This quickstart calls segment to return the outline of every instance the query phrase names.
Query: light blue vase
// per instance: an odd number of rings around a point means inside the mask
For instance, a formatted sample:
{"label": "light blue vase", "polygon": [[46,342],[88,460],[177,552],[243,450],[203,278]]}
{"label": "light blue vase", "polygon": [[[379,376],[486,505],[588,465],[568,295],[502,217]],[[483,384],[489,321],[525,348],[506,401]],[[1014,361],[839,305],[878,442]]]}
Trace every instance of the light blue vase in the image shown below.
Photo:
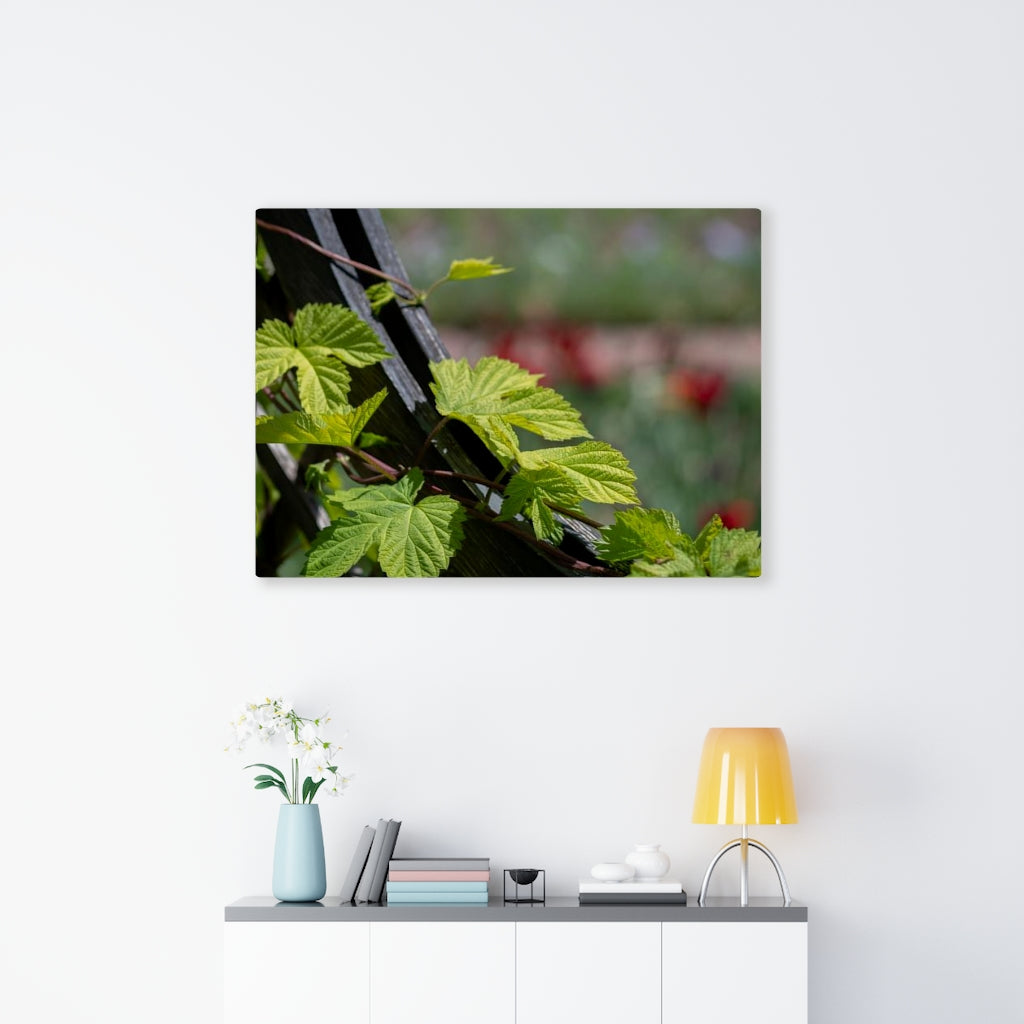
{"label": "light blue vase", "polygon": [[321,821],[318,806],[314,804],[298,804],[284,803],[280,808],[275,847],[272,893],[278,901],[301,902],[320,900],[326,893],[326,870]]}

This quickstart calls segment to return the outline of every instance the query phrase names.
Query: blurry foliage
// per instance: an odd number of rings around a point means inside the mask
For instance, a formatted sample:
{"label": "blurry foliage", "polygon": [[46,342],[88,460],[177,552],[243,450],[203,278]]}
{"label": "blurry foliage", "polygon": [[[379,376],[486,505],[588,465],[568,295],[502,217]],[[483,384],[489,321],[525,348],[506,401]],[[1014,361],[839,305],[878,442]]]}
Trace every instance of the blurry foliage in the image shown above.
{"label": "blurry foliage", "polygon": [[432,282],[446,273],[453,255],[479,252],[516,271],[498,280],[476,282],[472,289],[440,291],[430,298],[429,313],[437,323],[477,327],[491,323],[516,324],[539,319],[557,319],[596,323],[664,323],[757,325],[760,320],[760,213],[756,210],[626,210],[506,209],[418,210],[386,209],[381,212],[412,282]]}
{"label": "blurry foliage", "polygon": [[[744,370],[688,364],[682,342],[696,330],[721,330],[721,346],[729,346],[729,330],[760,329],[761,243],[759,210],[495,209],[381,211],[412,281],[430,281],[445,273],[452,256],[478,252],[515,269],[515,273],[431,296],[427,307],[435,324],[469,329],[487,350],[547,374],[545,384],[558,388],[581,413],[592,432],[624,451],[635,471],[644,504],[674,510],[685,530],[697,530],[713,511],[722,514],[727,526],[760,529],[760,381],[755,366]],[[602,337],[602,328],[645,324],[657,327],[662,346],[654,361],[610,375],[596,356],[598,346],[620,344],[613,330]],[[609,510],[590,506],[587,514],[608,519]],[[548,352],[537,353],[536,337],[547,338]]]}

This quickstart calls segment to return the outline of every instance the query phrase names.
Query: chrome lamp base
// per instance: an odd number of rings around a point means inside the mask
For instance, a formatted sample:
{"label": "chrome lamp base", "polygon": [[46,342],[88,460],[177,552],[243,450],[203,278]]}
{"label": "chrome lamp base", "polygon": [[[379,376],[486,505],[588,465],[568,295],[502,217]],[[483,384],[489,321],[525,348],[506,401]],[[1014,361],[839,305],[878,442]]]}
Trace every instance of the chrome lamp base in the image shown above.
{"label": "chrome lamp base", "polygon": [[747,826],[743,824],[741,837],[725,844],[713,858],[705,874],[698,900],[699,905],[704,906],[712,873],[721,858],[732,849],[739,847],[741,852],[740,897],[740,905],[744,907],[749,906],[748,875],[748,848],[753,847],[761,851],[769,859],[775,870],[781,886],[785,906],[789,906],[792,902],[789,889],[779,861],[765,845],[748,837]]}

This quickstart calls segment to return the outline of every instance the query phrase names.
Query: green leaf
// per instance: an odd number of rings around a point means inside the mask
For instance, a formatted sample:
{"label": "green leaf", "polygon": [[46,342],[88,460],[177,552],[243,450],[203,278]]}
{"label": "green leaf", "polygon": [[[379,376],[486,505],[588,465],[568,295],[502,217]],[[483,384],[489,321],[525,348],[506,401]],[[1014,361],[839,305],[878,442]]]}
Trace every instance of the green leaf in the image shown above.
{"label": "green leaf", "polygon": [[657,561],[641,558],[633,562],[630,568],[630,576],[637,577],[706,577],[706,572],[701,558],[692,539],[685,535],[673,546],[671,558]]}
{"label": "green leaf", "polygon": [[294,316],[293,329],[298,347],[317,346],[328,349],[340,359],[351,366],[364,368],[391,357],[373,328],[354,313],[342,305],[332,304],[310,304],[301,308]]}
{"label": "green leaf", "polygon": [[[314,800],[319,789],[324,783],[326,779],[321,779],[313,785],[311,789],[309,801],[311,804]],[[333,766],[331,770],[337,770]]]}
{"label": "green leaf", "polygon": [[424,479],[421,471],[414,469],[395,484],[377,485],[340,492],[346,515],[336,520],[320,534],[309,552],[305,569],[306,576],[339,576],[346,572],[362,557],[375,549],[382,569],[389,577],[436,576],[446,568],[461,543],[464,511],[454,499],[444,495],[434,495],[415,501]]}
{"label": "green leaf", "polygon": [[261,390],[278,378],[294,365],[294,344],[291,328],[280,320],[266,320],[256,332],[256,389]]}
{"label": "green leaf", "polygon": [[571,447],[556,447],[520,453],[519,463],[525,470],[534,470],[544,466],[555,466],[572,482],[582,498],[601,503],[637,504],[639,500],[634,485],[636,477],[624,455],[606,442],[588,441]]}
{"label": "green leaf", "polygon": [[347,447],[355,444],[363,428],[388,394],[387,389],[383,389],[355,408],[342,404],[333,412],[315,415],[303,412],[292,412],[273,417],[260,417],[256,422],[256,443],[316,443]]}
{"label": "green leaf", "polygon": [[254,789],[259,790],[266,789],[275,786],[280,786],[280,783],[272,781],[265,781],[263,782],[256,782]]}
{"label": "green leaf", "polygon": [[371,307],[373,314],[377,315],[384,306],[398,297],[391,283],[385,281],[370,286],[365,289],[365,293]]}
{"label": "green leaf", "polygon": [[710,544],[709,565],[709,574],[716,577],[761,576],[761,559],[760,555],[761,539],[757,532],[740,529],[724,529],[715,535]]}
{"label": "green leaf", "polygon": [[309,801],[310,791],[313,785],[312,778],[307,776],[304,780],[302,786],[302,799],[304,803]]}
{"label": "green leaf", "polygon": [[274,267],[267,250],[261,233],[257,229],[256,236],[256,269],[264,282],[269,281],[274,273]]}
{"label": "green leaf", "polygon": [[265,768],[280,778],[282,782],[286,781],[283,773],[277,768],[271,765],[262,763],[257,763],[245,766],[243,770],[256,767]]}
{"label": "green leaf", "polygon": [[310,464],[307,468],[304,479],[307,489],[316,494],[322,495],[327,493],[333,482],[330,470],[331,460],[324,460],[323,462]]}
{"label": "green leaf", "polygon": [[720,516],[716,513],[707,521],[695,539],[695,544],[707,569],[710,565],[710,549],[713,539],[725,528]]}
{"label": "green leaf", "polygon": [[490,356],[480,359],[472,369],[466,359],[448,360],[429,364],[434,380],[431,384],[439,414],[466,422],[505,464],[520,454],[514,427],[520,427],[551,440],[560,440],[591,436],[582,423],[579,412],[553,390],[536,385],[541,375],[531,373],[514,363],[497,357]]}
{"label": "green leaf", "polygon": [[465,259],[452,261],[447,276],[448,280],[465,280],[488,277],[510,272],[515,268],[508,268],[493,263],[493,258],[482,259],[476,258]]}
{"label": "green leaf", "polygon": [[294,366],[298,378],[299,396],[306,413],[327,413],[346,406],[351,379],[345,364],[364,367],[390,357],[372,328],[343,305],[311,304],[300,308],[291,327],[279,320],[266,320],[256,332],[256,388],[261,390]]}
{"label": "green leaf", "polygon": [[574,511],[579,509],[580,494],[574,484],[557,467],[543,467],[533,470],[522,470],[513,476],[506,487],[499,520],[507,521],[522,513],[531,520],[536,538],[558,544],[563,537],[563,528],[557,521],[548,505],[552,504]]}
{"label": "green leaf", "polygon": [[638,558],[644,558],[652,562],[663,561],[673,558],[675,545],[686,539],[675,516],[670,512],[660,509],[635,508],[616,512],[614,523],[602,529],[602,537],[597,546],[598,555],[606,561],[614,563],[631,561]]}

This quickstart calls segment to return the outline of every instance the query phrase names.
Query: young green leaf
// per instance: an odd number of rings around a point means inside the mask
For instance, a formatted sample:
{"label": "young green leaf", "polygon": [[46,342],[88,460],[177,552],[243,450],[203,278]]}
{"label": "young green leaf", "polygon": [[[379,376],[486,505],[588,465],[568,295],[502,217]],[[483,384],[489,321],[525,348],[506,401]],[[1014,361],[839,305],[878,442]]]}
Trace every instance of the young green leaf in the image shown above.
{"label": "young green leaf", "polygon": [[606,561],[614,563],[631,561],[642,557],[652,562],[665,561],[674,557],[674,546],[688,539],[682,532],[675,516],[670,512],[660,509],[635,508],[616,512],[614,522],[601,530],[602,537],[597,546],[598,555]]}
{"label": "young green leaf", "polygon": [[388,389],[382,389],[355,408],[342,404],[335,411],[316,415],[303,412],[292,412],[273,417],[260,417],[256,422],[256,443],[317,443],[345,447],[356,444],[360,434],[371,417],[386,397]]}
{"label": "young green leaf", "polygon": [[591,436],[582,423],[579,412],[553,390],[536,385],[541,375],[531,373],[514,363],[497,357],[490,356],[480,359],[472,369],[466,359],[448,360],[429,364],[434,380],[431,384],[439,413],[466,423],[506,463],[520,454],[514,427],[520,427],[551,440],[559,440]]}
{"label": "young green leaf", "polygon": [[463,508],[453,499],[444,495],[434,495],[415,502],[424,480],[422,473],[414,469],[395,484],[358,488],[354,494],[345,490],[343,507],[347,515],[336,520],[319,535],[308,555],[305,570],[305,576],[339,576],[348,571],[360,558],[376,549],[381,567],[387,576],[437,576],[446,568],[462,541]]}
{"label": "young green leaf", "polygon": [[330,471],[331,460],[325,460],[319,463],[312,463],[307,467],[305,475],[305,485],[308,490],[319,495],[325,495],[332,485],[332,477]]}
{"label": "young green leaf", "polygon": [[761,576],[761,560],[760,553],[761,539],[757,532],[740,529],[723,529],[715,535],[710,544],[709,565],[709,574],[716,577]]}
{"label": "young green leaf", "polygon": [[373,328],[345,306],[334,304],[308,304],[296,312],[292,326],[298,347],[320,346],[328,349],[340,359],[351,366],[364,368],[391,357]]}
{"label": "young green leaf", "polygon": [[257,782],[254,787],[256,790],[260,790],[268,788],[275,786],[280,786],[280,784],[276,782],[270,781],[264,781],[262,782]]}
{"label": "young green leaf", "polygon": [[256,269],[260,276],[264,282],[269,281],[275,272],[274,267],[267,250],[261,233],[257,230],[256,235]]}
{"label": "young green leaf", "polygon": [[608,503],[637,504],[639,500],[634,485],[636,477],[624,455],[605,442],[589,441],[570,447],[558,447],[521,452],[518,461],[524,470],[536,470],[544,466],[555,466],[572,482],[582,498],[595,502]]}
{"label": "young green leaf", "polygon": [[707,521],[695,539],[695,544],[700,554],[706,568],[710,570],[710,550],[713,539],[725,528],[720,516],[716,513]]}
{"label": "young green leaf", "polygon": [[373,314],[377,315],[384,306],[398,297],[391,283],[384,281],[370,286],[365,289],[365,293],[371,307]]}
{"label": "young green leaf", "polygon": [[671,557],[665,560],[650,560],[646,558],[639,558],[630,565],[630,576],[637,577],[705,577],[707,574],[693,540],[684,534],[681,539],[673,546]]}
{"label": "young green leaf", "polygon": [[447,275],[448,280],[465,280],[488,277],[511,272],[514,268],[505,267],[493,263],[493,258],[482,259],[476,258],[453,260]]}
{"label": "young green leaf", "polygon": [[579,509],[580,494],[571,481],[555,467],[542,467],[535,470],[522,470],[513,476],[506,487],[499,521],[512,520],[516,515],[523,514],[531,520],[536,538],[558,544],[563,537],[563,529],[547,505],[552,504],[574,511]]}
{"label": "young green leaf", "polygon": [[297,311],[292,327],[278,320],[266,320],[256,332],[256,388],[261,390],[294,366],[297,372],[300,399],[305,413],[326,413],[345,406],[351,379],[345,364],[364,367],[390,357],[372,328],[349,310],[340,305],[310,304]]}

